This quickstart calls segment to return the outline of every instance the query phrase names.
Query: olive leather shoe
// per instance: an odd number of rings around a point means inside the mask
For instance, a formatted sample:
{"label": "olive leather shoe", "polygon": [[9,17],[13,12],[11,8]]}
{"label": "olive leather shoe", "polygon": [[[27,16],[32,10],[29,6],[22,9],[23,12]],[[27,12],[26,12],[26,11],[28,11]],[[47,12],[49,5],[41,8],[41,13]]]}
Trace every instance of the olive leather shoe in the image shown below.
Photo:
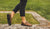
{"label": "olive leather shoe", "polygon": [[23,21],[21,25],[26,26],[31,26],[33,25],[27,22],[23,23]]}

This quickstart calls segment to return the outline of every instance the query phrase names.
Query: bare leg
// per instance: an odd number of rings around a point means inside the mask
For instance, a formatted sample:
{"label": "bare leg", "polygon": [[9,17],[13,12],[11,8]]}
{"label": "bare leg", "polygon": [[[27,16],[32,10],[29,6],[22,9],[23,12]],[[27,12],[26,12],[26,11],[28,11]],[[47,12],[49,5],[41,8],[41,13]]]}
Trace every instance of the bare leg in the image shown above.
{"label": "bare leg", "polygon": [[11,14],[10,13],[11,17],[10,21],[11,20],[12,23],[12,19],[15,13],[14,12],[13,10]]}
{"label": "bare leg", "polygon": [[12,19],[15,13],[14,12],[14,11],[12,11],[11,16]]}
{"label": "bare leg", "polygon": [[26,21],[26,20],[25,16],[22,16],[21,18],[23,23],[27,22]]}

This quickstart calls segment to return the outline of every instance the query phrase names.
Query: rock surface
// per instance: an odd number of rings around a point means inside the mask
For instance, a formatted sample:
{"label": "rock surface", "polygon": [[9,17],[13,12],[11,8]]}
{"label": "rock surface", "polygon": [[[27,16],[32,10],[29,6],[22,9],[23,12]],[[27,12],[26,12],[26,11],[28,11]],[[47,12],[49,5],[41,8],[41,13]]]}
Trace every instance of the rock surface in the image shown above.
{"label": "rock surface", "polygon": [[32,27],[27,26],[23,26],[19,24],[13,24],[10,26],[7,24],[0,24],[0,29],[50,29],[50,27],[44,26],[39,26],[38,24],[34,25],[32,25]]}

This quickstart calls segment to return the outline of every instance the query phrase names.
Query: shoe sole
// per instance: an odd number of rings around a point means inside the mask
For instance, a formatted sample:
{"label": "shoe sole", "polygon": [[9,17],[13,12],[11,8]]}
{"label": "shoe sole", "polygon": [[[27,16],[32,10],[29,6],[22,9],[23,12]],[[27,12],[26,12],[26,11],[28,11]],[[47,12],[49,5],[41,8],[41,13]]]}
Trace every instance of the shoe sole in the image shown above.
{"label": "shoe sole", "polygon": [[10,16],[11,15],[7,14],[7,19],[9,26],[11,25]]}
{"label": "shoe sole", "polygon": [[27,25],[22,24],[20,25],[25,26],[31,27],[33,26],[29,26]]}

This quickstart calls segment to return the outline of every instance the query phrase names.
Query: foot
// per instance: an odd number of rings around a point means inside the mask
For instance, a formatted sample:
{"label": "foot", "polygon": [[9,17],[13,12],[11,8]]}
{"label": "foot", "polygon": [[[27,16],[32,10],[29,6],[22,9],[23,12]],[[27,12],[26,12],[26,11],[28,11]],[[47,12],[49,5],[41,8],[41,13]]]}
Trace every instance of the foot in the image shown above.
{"label": "foot", "polygon": [[31,26],[33,25],[27,22],[23,23],[23,21],[21,25],[26,26]]}
{"label": "foot", "polygon": [[11,24],[11,15],[9,14],[7,14],[7,20],[10,27]]}

